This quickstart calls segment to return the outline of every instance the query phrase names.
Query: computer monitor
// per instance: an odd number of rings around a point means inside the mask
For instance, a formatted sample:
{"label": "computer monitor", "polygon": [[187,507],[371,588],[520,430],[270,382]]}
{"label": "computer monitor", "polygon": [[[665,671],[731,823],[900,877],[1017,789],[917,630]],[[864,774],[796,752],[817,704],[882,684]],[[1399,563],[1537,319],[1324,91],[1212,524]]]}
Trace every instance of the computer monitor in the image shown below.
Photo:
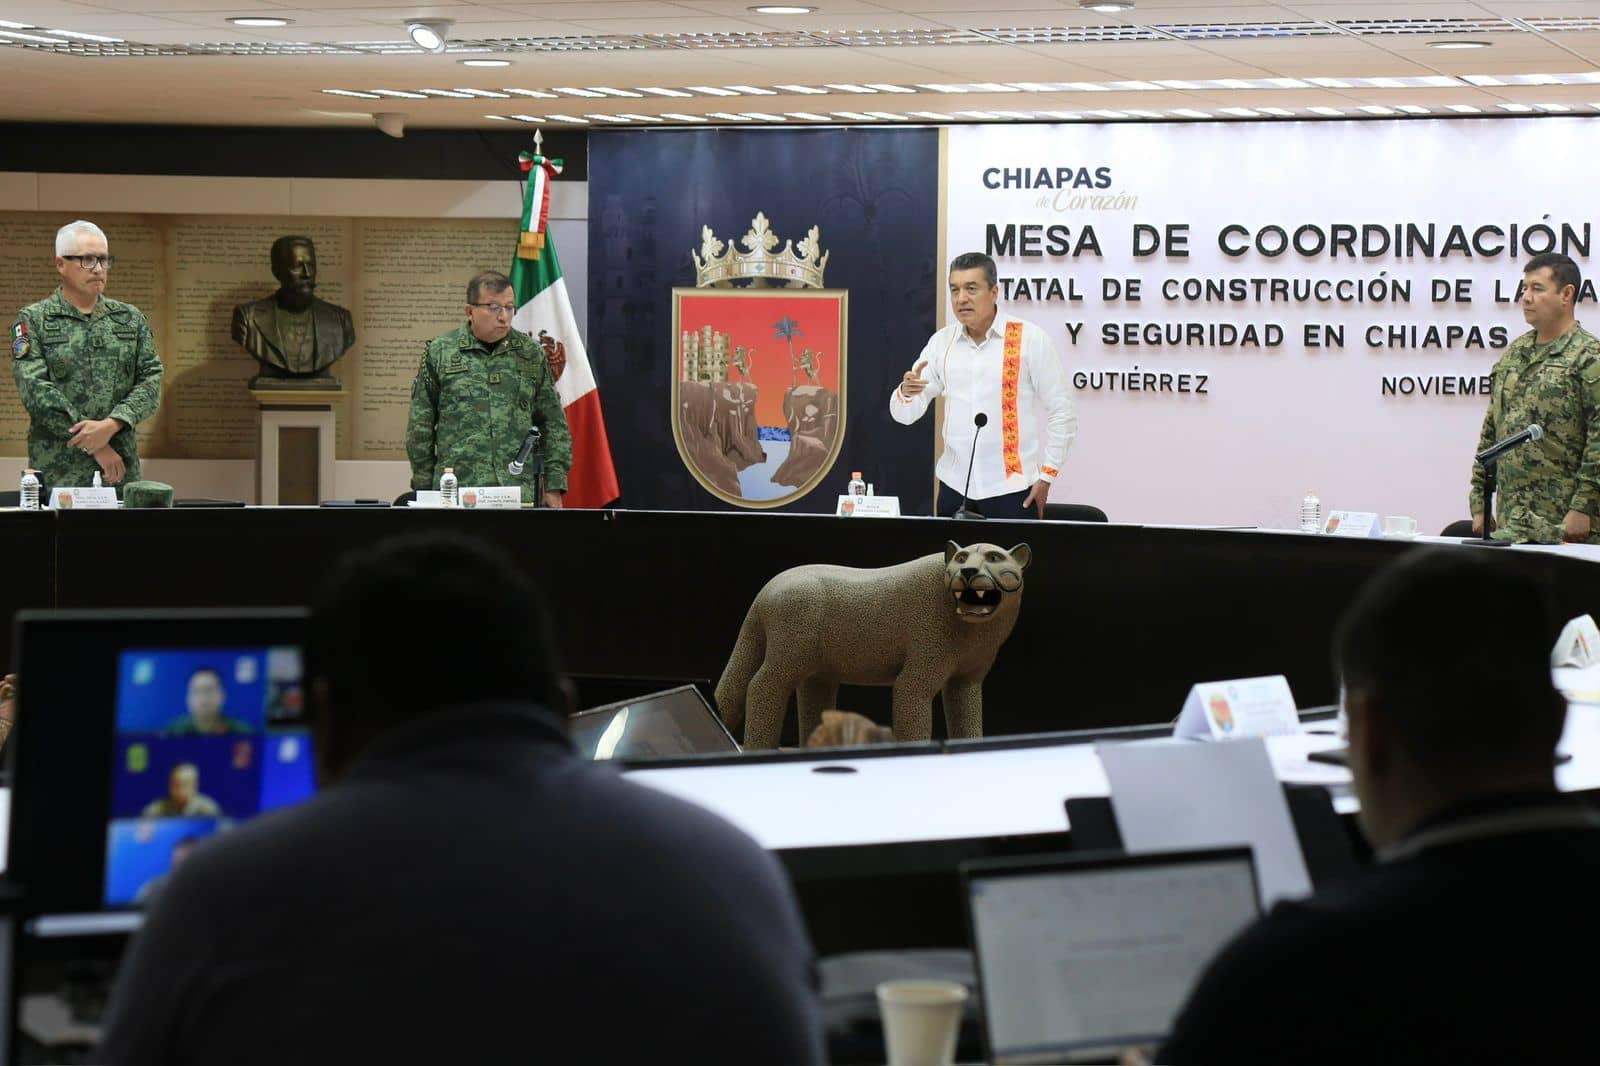
{"label": "computer monitor", "polygon": [[19,720],[15,735],[15,775],[8,848],[8,874],[20,887],[29,913],[77,913],[142,906],[159,891],[173,867],[199,846],[262,812],[306,799],[314,792],[314,761],[306,711],[302,656],[306,613],[293,609],[234,611],[29,611],[17,615],[15,661],[19,676]]}
{"label": "computer monitor", "polygon": [[568,717],[569,734],[582,755],[592,759],[629,759],[740,751],[739,746],[708,702],[694,685],[683,686],[579,712]]}
{"label": "computer monitor", "polygon": [[1164,1039],[1199,975],[1215,953],[1259,913],[1254,864],[1248,847],[1138,855],[1068,855],[974,862],[962,865],[970,934],[983,1001],[989,1061],[1000,1063],[1061,1062]]}

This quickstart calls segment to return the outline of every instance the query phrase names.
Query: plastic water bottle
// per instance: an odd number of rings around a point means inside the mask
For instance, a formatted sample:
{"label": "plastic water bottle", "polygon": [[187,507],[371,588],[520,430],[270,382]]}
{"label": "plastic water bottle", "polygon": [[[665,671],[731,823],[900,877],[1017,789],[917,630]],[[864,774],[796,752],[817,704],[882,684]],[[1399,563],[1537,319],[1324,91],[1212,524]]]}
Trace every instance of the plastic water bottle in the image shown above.
{"label": "plastic water bottle", "polygon": [[852,472],[851,480],[848,485],[848,494],[853,497],[865,497],[867,493],[866,490],[866,484],[860,471]]}
{"label": "plastic water bottle", "polygon": [[1321,503],[1314,490],[1308,490],[1302,502],[1300,516],[1300,531],[1314,533],[1320,533],[1322,529],[1322,514]]}
{"label": "plastic water bottle", "polygon": [[459,487],[458,480],[453,471],[453,467],[446,467],[440,479],[440,493],[443,506],[452,508],[460,506]]}
{"label": "plastic water bottle", "polygon": [[28,511],[40,511],[40,496],[41,484],[33,469],[24,469],[20,483],[20,509]]}
{"label": "plastic water bottle", "polygon": [[92,487],[98,489],[103,487],[101,472],[97,470],[93,475]]}

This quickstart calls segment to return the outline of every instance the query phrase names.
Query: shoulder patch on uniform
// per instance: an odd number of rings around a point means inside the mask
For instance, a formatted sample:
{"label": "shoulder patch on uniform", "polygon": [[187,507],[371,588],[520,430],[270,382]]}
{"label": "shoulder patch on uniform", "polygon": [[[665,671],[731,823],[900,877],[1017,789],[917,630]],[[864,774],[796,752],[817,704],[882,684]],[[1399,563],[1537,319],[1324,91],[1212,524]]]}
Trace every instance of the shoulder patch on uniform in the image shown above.
{"label": "shoulder patch on uniform", "polygon": [[26,322],[18,319],[13,328],[13,335],[12,350],[15,358],[26,357],[32,348],[27,328]]}

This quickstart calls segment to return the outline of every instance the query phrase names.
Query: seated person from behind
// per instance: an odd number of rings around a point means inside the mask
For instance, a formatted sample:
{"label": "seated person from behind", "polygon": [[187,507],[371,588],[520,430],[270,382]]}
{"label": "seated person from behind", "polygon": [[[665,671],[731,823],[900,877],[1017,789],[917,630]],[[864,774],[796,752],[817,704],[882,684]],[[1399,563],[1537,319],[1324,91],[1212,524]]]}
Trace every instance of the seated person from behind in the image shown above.
{"label": "seated person from behind", "polygon": [[1592,918],[1600,877],[1600,815],[1555,789],[1553,764],[1567,709],[1552,687],[1547,657],[1554,635],[1549,601],[1513,559],[1454,549],[1415,552],[1368,583],[1340,623],[1333,648],[1349,723],[1349,762],[1363,830],[1378,853],[1375,866],[1299,901],[1280,903],[1221,951],[1196,986],[1158,1060],[1164,1063],[1515,1062],[1534,1055],[1547,1062],[1591,1061],[1595,1046],[1588,1015],[1600,995],[1600,979],[1586,963],[1600,952],[1600,926]]}
{"label": "seated person from behind", "polygon": [[218,735],[249,733],[253,731],[250,724],[223,714],[223,710],[226,694],[220,673],[211,667],[201,667],[192,672],[188,680],[186,694],[187,713],[171,722],[162,732],[168,736]]}
{"label": "seated person from behind", "polygon": [[215,800],[199,792],[199,770],[194,764],[185,762],[175,765],[169,775],[166,795],[148,804],[141,813],[147,818],[184,817],[220,817],[222,812]]}
{"label": "seated person from behind", "polygon": [[[816,1063],[826,1059],[811,949],[782,866],[755,842],[713,814],[578,756],[553,708],[566,711],[571,690],[551,660],[552,632],[535,590],[514,561],[460,534],[399,539],[348,554],[335,566],[310,622],[305,653],[320,794],[210,839],[176,869],[152,906],[124,961],[110,1006],[101,1060],[113,1066],[225,1062],[236,1066],[482,1063]],[[449,625],[432,668],[416,670],[415,627],[444,618]]]}

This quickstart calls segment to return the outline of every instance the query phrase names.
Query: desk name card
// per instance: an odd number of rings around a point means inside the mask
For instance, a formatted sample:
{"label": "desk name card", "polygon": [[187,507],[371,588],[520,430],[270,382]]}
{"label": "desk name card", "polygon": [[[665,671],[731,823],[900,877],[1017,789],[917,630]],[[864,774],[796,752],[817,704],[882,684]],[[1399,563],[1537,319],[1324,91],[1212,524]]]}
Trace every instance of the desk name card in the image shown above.
{"label": "desk name card", "polygon": [[901,512],[898,496],[862,496],[842,495],[838,497],[836,517],[899,517]]}
{"label": "desk name card", "polygon": [[1553,647],[1551,663],[1552,667],[1572,667],[1587,668],[1600,664],[1600,631],[1591,615],[1584,614],[1567,622]]}
{"label": "desk name card", "polygon": [[1186,739],[1223,739],[1298,735],[1300,728],[1296,706],[1286,678],[1282,675],[1197,684],[1192,687],[1174,729],[1174,737]]}
{"label": "desk name card", "polygon": [[77,509],[115,509],[119,506],[114,489],[109,487],[58,487],[52,489],[49,501],[49,507],[56,510]]}
{"label": "desk name card", "polygon": [[1344,537],[1361,538],[1381,538],[1382,528],[1378,513],[1335,510],[1330,513],[1323,530],[1325,534]]}
{"label": "desk name card", "polygon": [[520,486],[492,486],[472,487],[468,486],[460,489],[461,506],[465,509],[518,509],[523,505]]}

